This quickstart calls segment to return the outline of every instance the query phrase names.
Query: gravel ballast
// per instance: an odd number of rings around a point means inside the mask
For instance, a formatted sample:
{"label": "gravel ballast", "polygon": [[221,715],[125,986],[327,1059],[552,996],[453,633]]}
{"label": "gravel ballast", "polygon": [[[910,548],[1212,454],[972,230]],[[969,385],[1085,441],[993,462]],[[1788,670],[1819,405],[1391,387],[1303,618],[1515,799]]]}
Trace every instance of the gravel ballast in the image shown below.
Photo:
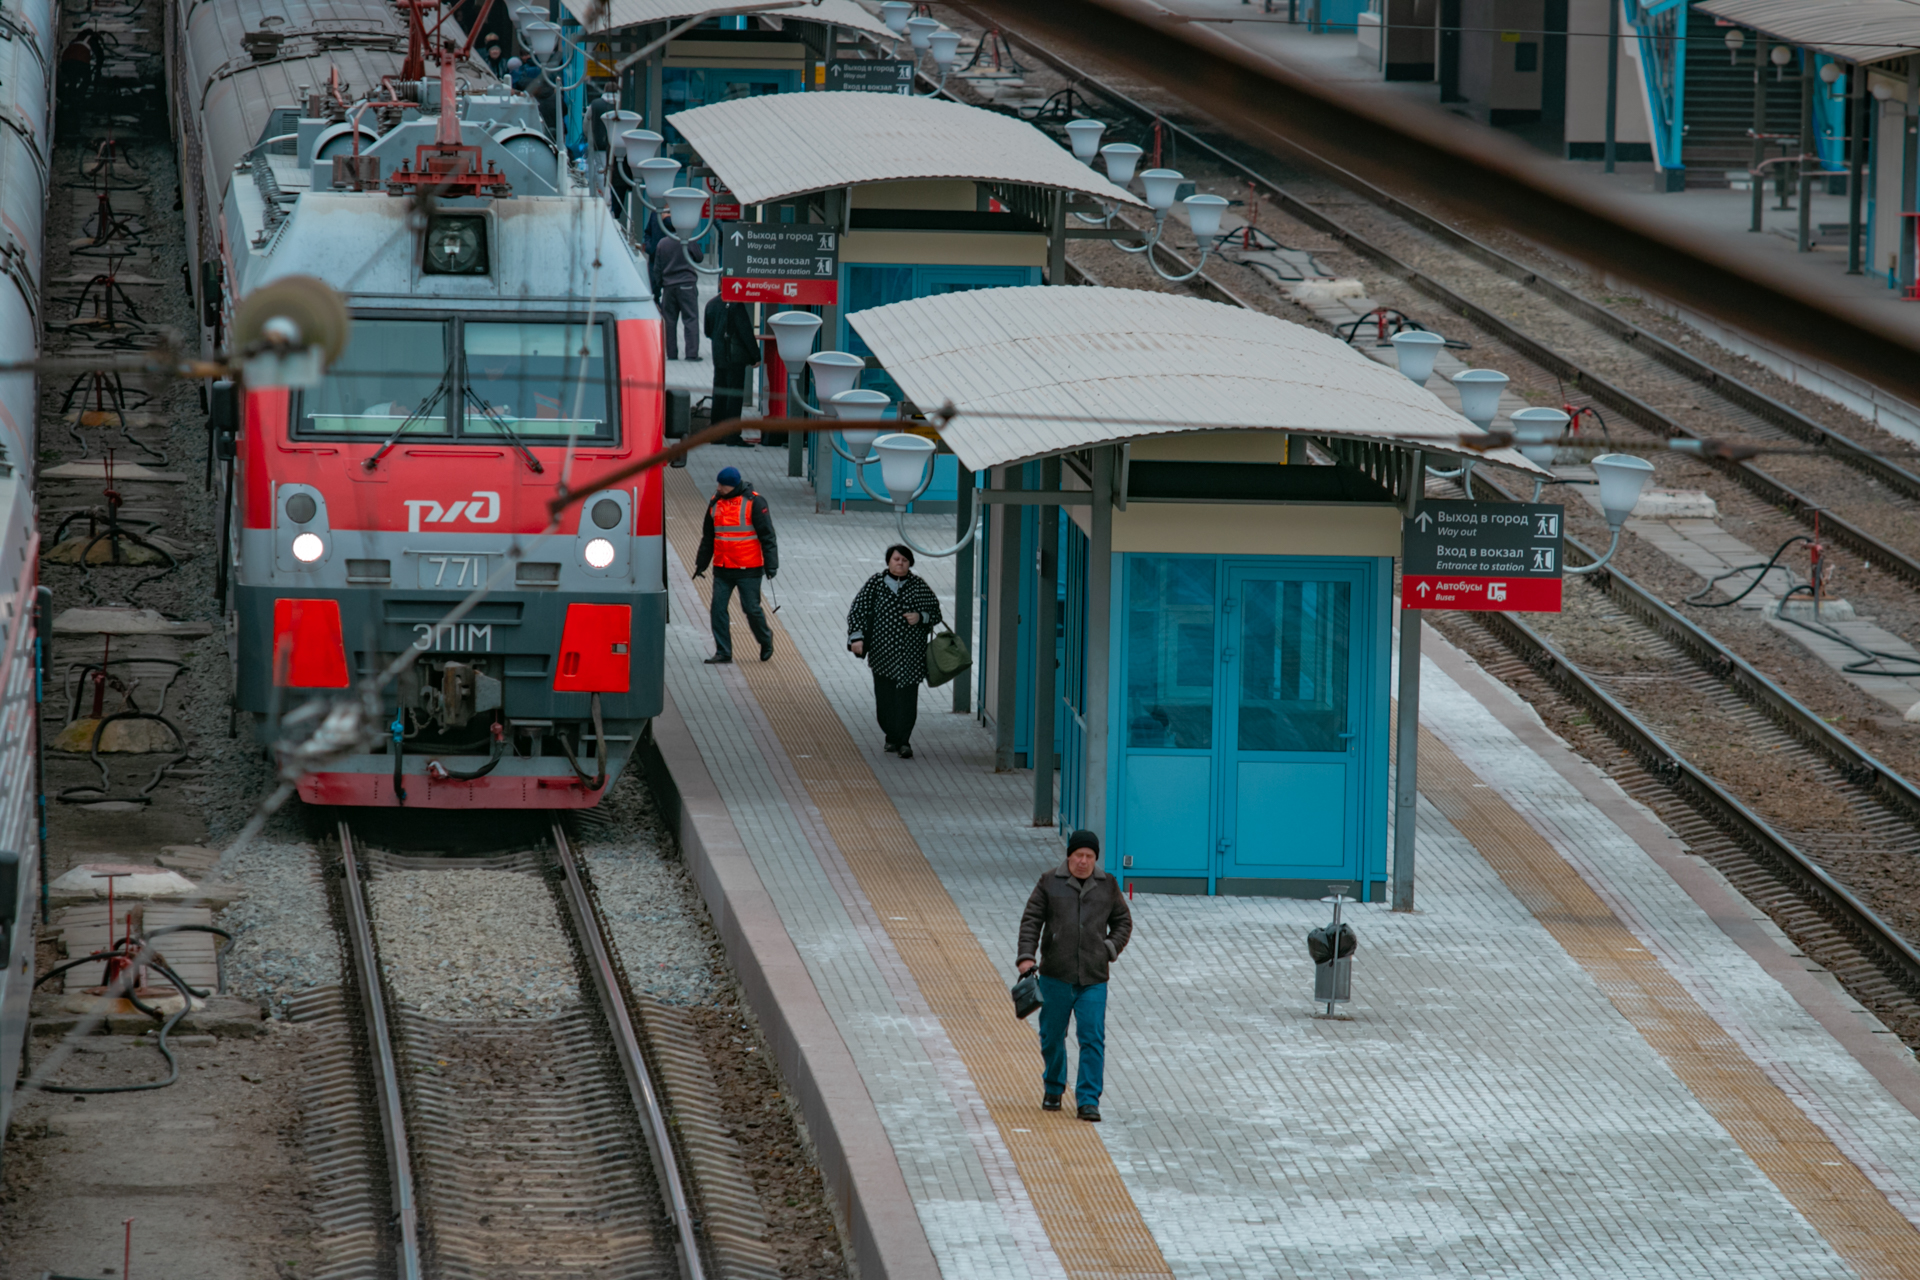
{"label": "gravel ballast", "polygon": [[227,987],[232,994],[264,999],[278,1015],[293,995],[308,987],[342,981],[341,957],[322,882],[317,876],[319,854],[311,846],[260,839],[226,856],[221,865],[222,878],[246,885],[246,895],[216,917],[216,923],[235,935],[226,962]]}
{"label": "gravel ballast", "polygon": [[367,894],[385,973],[395,997],[430,1018],[494,1020],[553,1017],[580,1004],[574,956],[547,888],[538,878],[518,871],[486,869],[390,870],[374,877]]}

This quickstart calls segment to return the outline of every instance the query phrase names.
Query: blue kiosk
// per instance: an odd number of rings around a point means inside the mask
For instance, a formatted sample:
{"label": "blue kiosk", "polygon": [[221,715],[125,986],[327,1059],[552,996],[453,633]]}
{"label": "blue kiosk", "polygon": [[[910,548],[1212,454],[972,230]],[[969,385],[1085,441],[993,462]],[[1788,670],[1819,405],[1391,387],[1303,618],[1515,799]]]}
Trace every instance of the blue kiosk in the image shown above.
{"label": "blue kiosk", "polygon": [[[1404,512],[1424,458],[1458,453],[1465,420],[1438,398],[1329,336],[1262,314],[1170,293],[1082,287],[994,289],[921,298],[854,313],[850,323],[910,400],[958,409],[940,436],[962,464],[989,479],[977,496],[993,512],[979,580],[982,704],[1010,766],[1021,702],[1058,711],[1034,718],[1032,759],[1060,762],[1057,800],[1050,768],[1035,771],[1035,821],[1101,831],[1110,870],[1139,891],[1321,898],[1335,885],[1368,902],[1385,899],[1388,873],[1392,583]],[[1535,472],[1516,452],[1483,454],[1481,464]],[[1057,557],[1033,554],[1030,512],[1040,516],[1038,546],[1059,548]],[[1021,615],[1038,617],[1041,642],[1022,634]]]}
{"label": "blue kiosk", "polygon": [[[821,347],[860,355],[871,364],[862,384],[902,400],[904,390],[874,353],[855,318],[871,309],[912,300],[1063,280],[1067,238],[1116,234],[1069,218],[1069,206],[1098,211],[1099,203],[1144,211],[1144,201],[1093,170],[1030,123],[986,110],[928,97],[823,91],[784,98],[743,98],[673,115],[668,121],[690,144],[698,163],[735,194],[748,221],[805,223],[839,228],[837,301],[822,307]],[[864,488],[852,465],[814,436],[807,461],[819,508],[884,505],[867,494],[887,497],[878,467],[867,467]],[[949,509],[959,500],[956,458],[939,457],[934,481],[918,508]],[[904,398],[924,411],[940,407],[907,394]]]}

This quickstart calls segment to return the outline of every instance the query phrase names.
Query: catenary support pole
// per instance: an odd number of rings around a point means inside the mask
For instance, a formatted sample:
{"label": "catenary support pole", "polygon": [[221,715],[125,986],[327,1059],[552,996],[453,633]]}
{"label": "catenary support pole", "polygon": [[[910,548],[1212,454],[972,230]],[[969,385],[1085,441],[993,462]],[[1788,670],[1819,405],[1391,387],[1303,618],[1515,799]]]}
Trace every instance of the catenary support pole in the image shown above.
{"label": "catenary support pole", "polygon": [[[975,541],[970,541],[956,554],[953,630],[970,649],[978,647],[972,633],[975,590]],[[956,464],[956,537],[964,538],[974,519],[974,478],[971,469]],[[952,681],[952,710],[957,714],[971,711],[972,672],[964,672]]]}
{"label": "catenary support pole", "polygon": [[1620,23],[1620,10],[1623,0],[1608,0],[1609,14],[1607,61],[1607,81],[1604,134],[1604,171],[1610,174],[1616,172]]}
{"label": "catenary support pole", "polygon": [[[995,773],[1011,772],[1015,767],[1016,726],[1018,710],[1017,679],[1021,656],[1018,649],[1023,508],[1011,504],[1000,506],[992,515],[998,522],[995,538],[999,553],[999,584],[994,600],[996,647],[994,705],[995,725]],[[1023,488],[1022,466],[1015,464],[1004,468],[1002,487],[1009,491]]]}
{"label": "catenary support pole", "polygon": [[[1414,911],[1415,859],[1415,835],[1418,793],[1418,719],[1422,624],[1419,611],[1402,608],[1400,615],[1398,714],[1396,744],[1394,850],[1391,891],[1391,909],[1400,912]],[[1414,450],[1410,455],[1404,510],[1402,567],[1404,572],[1404,530],[1411,530],[1424,483],[1424,454]]]}
{"label": "catenary support pole", "polygon": [[1863,274],[1863,252],[1862,193],[1866,151],[1869,134],[1867,104],[1871,101],[1866,92],[1866,69],[1854,63],[1848,73],[1849,165],[1848,274]]}
{"label": "catenary support pole", "polygon": [[[1058,545],[1060,506],[1053,504],[1038,507],[1038,535],[1035,559],[1036,596],[1031,637],[1033,641],[1032,716],[1029,762],[1033,770],[1033,826],[1053,826],[1056,821],[1054,781],[1054,723],[1057,700],[1056,682]],[[1040,489],[1049,493],[1060,489],[1061,461],[1055,457],[1042,460]]]}
{"label": "catenary support pole", "polygon": [[1797,251],[1804,254],[1813,251],[1811,211],[1815,165],[1811,159],[1817,147],[1814,125],[1815,87],[1818,82],[1811,53],[1803,51],[1801,61],[1802,94],[1799,153],[1801,158],[1797,165],[1799,204],[1797,238]]}
{"label": "catenary support pole", "polygon": [[1112,745],[1109,741],[1109,703],[1112,597],[1113,498],[1120,447],[1108,446],[1093,451],[1091,523],[1086,581],[1085,740],[1081,825],[1101,836],[1108,870],[1121,875],[1123,850],[1116,847],[1106,820],[1108,762]]}
{"label": "catenary support pole", "polygon": [[1764,225],[1765,176],[1760,167],[1765,159],[1766,140],[1767,72],[1769,49],[1767,36],[1756,32],[1754,63],[1754,89],[1750,175],[1751,199],[1750,233],[1761,233]]}
{"label": "catenary support pole", "polygon": [[1899,233],[1898,280],[1904,290],[1914,286],[1916,268],[1913,219],[1905,216],[1916,212],[1916,172],[1920,167],[1920,113],[1920,58],[1908,57],[1906,91],[1902,125],[1901,187],[1899,204],[1903,215]]}

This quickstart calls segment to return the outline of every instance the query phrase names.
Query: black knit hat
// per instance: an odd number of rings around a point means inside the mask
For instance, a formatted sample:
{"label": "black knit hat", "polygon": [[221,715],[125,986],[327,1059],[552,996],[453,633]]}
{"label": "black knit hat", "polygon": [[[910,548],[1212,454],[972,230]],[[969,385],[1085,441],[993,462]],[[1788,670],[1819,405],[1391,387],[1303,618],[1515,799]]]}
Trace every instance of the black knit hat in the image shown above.
{"label": "black knit hat", "polygon": [[1086,848],[1098,855],[1101,847],[1099,837],[1094,833],[1088,830],[1081,829],[1073,832],[1069,837],[1067,843],[1067,852],[1069,856],[1075,851],[1082,848]]}

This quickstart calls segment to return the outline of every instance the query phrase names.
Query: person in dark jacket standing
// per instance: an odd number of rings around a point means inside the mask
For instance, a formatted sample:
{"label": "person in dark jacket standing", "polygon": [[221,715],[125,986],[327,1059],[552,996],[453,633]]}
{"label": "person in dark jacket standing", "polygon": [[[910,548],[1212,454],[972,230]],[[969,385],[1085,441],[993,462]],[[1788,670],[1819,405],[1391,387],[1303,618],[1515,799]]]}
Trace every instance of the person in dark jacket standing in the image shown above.
{"label": "person in dark jacket standing", "polygon": [[917,721],[918,686],[926,679],[926,649],[933,629],[942,619],[938,598],[924,580],[911,572],[914,561],[912,550],[898,543],[887,548],[885,570],[870,577],[856,596],[848,614],[848,648],[856,658],[864,657],[873,675],[877,720],[885,735],[886,750],[904,759],[912,759],[910,737]]}
{"label": "person in dark jacket standing", "polygon": [[656,242],[649,264],[651,279],[660,308],[664,332],[666,359],[680,359],[677,326],[684,329],[688,361],[700,359],[698,291],[698,273],[692,264],[702,261],[702,252],[668,234]]}
{"label": "person in dark jacket standing", "polygon": [[1103,1076],[1108,970],[1129,943],[1132,927],[1130,912],[1116,877],[1098,868],[1100,840],[1094,833],[1078,829],[1069,837],[1066,861],[1041,876],[1022,913],[1017,966],[1023,976],[1039,964],[1042,1007],[1038,1027],[1044,1063],[1043,1110],[1059,1111],[1066,1084],[1065,1036],[1070,1017],[1075,1025],[1080,1050],[1075,1091],[1078,1119],[1099,1123]]}
{"label": "person in dark jacket standing", "polygon": [[[749,307],[745,304],[724,301],[717,296],[707,303],[704,327],[713,359],[713,386],[710,421],[715,424],[738,419],[743,408],[748,369],[761,361],[760,344],[755,335]],[[734,436],[728,443],[745,443]]]}
{"label": "person in dark jacket standing", "polygon": [[724,664],[732,661],[729,609],[732,594],[737,590],[752,633],[759,642],[761,662],[773,655],[773,634],[761,604],[761,579],[772,580],[778,573],[778,545],[766,499],[745,483],[737,469],[729,465],[718,473],[718,490],[707,506],[693,578],[700,578],[711,565],[715,574],[709,615],[716,651],[705,663]]}

